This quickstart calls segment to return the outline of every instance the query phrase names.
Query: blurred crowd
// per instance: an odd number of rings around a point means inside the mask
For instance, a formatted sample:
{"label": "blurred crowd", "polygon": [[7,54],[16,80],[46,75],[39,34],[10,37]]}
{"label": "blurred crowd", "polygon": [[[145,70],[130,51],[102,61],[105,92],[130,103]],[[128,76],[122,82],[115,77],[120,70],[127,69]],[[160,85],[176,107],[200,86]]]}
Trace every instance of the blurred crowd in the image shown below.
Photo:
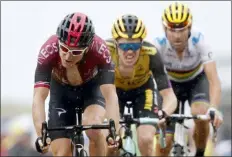
{"label": "blurred crowd", "polygon": [[1,156],[51,156],[51,153],[49,153],[42,155],[36,151],[34,146],[34,142],[36,138],[35,132],[33,126],[32,118],[31,114],[23,114],[21,115],[17,115],[14,117],[1,117]]}
{"label": "blurred crowd", "polygon": [[[21,115],[16,115],[13,117],[1,117],[1,156],[52,156],[51,152],[42,155],[35,150],[34,143],[36,138],[36,134],[33,125],[32,117],[31,114],[23,114]],[[232,156],[231,153],[231,120],[230,122],[231,116],[231,106],[227,105],[220,109],[223,113],[224,117],[224,123],[220,129],[218,131],[218,139],[216,145],[216,147],[212,142],[212,140],[209,140],[207,149],[205,155],[210,156]],[[86,136],[86,140],[88,140],[87,138]],[[85,142],[88,143],[88,141]]]}

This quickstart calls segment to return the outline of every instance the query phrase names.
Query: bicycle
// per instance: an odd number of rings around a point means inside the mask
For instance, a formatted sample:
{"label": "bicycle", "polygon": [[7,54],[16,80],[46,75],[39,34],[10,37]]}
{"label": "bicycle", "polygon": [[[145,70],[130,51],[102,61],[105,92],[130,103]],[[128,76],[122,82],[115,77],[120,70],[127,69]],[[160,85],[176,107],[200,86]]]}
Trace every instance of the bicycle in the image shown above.
{"label": "bicycle", "polygon": [[110,118],[109,123],[102,124],[98,125],[82,125],[82,108],[79,108],[79,107],[75,109],[78,117],[78,125],[69,126],[57,127],[52,128],[48,128],[47,123],[46,121],[42,123],[42,141],[44,145],[46,142],[47,137],[49,137],[49,132],[53,131],[57,131],[68,130],[72,132],[71,140],[73,148],[76,148],[71,152],[73,153],[72,155],[76,157],[79,157],[88,156],[87,152],[84,149],[84,139],[83,132],[84,130],[93,129],[108,129],[110,133],[110,138],[111,136],[114,140],[116,136],[115,122],[111,119]]}
{"label": "bicycle", "polygon": [[[122,147],[120,152],[120,156],[127,157],[132,157],[137,156],[136,151],[136,145],[134,140],[133,142],[133,139],[131,127],[132,124],[137,124],[135,125],[142,124],[147,124],[158,125],[159,119],[157,118],[133,118],[132,114],[130,112],[131,107],[132,109],[132,104],[131,102],[127,102],[126,106],[128,110],[127,113],[129,114],[124,114],[122,118],[124,118],[119,121],[119,123],[123,125],[122,126],[121,128],[125,128],[125,133],[123,137],[124,143]],[[160,128],[160,143],[162,148],[166,148],[165,132],[163,132]]]}
{"label": "bicycle", "polygon": [[[206,121],[210,120],[214,120],[215,113],[212,110],[210,113],[210,118],[206,115],[193,115],[195,116],[189,115],[184,115],[182,109],[185,108],[181,105],[183,104],[181,102],[180,105],[179,114],[173,114],[170,116],[166,118],[168,124],[169,123],[175,123],[175,129],[174,140],[172,156],[177,156],[175,157],[184,156],[188,156],[189,153],[188,146],[185,139],[186,135],[185,129],[188,129],[188,127],[184,125],[184,121],[187,120],[194,119],[194,120],[198,119],[199,120],[206,120]],[[217,131],[215,127],[213,125],[214,133],[214,140],[216,140],[216,135]]]}

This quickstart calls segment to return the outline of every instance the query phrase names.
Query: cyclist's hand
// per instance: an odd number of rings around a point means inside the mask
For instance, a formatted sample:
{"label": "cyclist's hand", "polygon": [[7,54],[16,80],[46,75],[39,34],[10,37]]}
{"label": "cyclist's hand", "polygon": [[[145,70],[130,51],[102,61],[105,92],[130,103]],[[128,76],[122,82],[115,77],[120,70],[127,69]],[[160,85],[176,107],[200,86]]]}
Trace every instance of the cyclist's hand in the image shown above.
{"label": "cyclist's hand", "polygon": [[106,141],[108,145],[108,147],[109,149],[113,151],[113,150],[117,150],[121,147],[122,143],[122,141],[119,135],[117,135],[115,140],[113,140],[113,138],[109,136],[108,135]]}
{"label": "cyclist's hand", "polygon": [[164,112],[166,111],[160,110],[159,109],[158,114],[159,119],[160,119],[158,124],[160,128],[165,129],[166,125],[166,120],[167,114]]}
{"label": "cyclist's hand", "polygon": [[44,154],[42,153],[47,153],[51,142],[51,139],[49,137],[46,139],[46,143],[47,144],[43,145],[42,138],[40,137],[38,137],[35,142],[35,145],[37,152]]}
{"label": "cyclist's hand", "polygon": [[214,111],[215,113],[213,124],[213,126],[215,126],[217,128],[221,127],[220,126],[223,122],[223,118],[221,113],[216,109],[212,107],[210,107],[207,112],[207,115],[211,116],[209,115],[210,113],[210,111]]}

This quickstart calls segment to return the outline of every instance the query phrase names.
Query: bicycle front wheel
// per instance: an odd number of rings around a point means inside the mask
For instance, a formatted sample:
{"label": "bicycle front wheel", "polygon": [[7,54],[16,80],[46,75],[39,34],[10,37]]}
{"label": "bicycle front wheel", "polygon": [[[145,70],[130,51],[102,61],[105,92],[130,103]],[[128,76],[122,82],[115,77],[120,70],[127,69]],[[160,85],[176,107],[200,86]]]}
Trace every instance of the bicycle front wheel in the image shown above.
{"label": "bicycle front wheel", "polygon": [[88,156],[87,152],[83,149],[77,149],[79,148],[75,149],[74,153],[73,154],[74,157],[87,157]]}
{"label": "bicycle front wheel", "polygon": [[182,146],[178,144],[176,145],[174,145],[174,149],[173,154],[175,157],[180,157],[184,156],[184,151]]}

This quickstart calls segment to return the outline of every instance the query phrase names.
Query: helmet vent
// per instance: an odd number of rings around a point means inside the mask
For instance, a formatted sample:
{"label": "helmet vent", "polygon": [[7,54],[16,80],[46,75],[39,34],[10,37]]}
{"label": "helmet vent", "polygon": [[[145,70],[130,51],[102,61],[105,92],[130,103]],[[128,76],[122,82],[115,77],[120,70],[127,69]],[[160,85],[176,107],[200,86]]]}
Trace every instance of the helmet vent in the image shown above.
{"label": "helmet vent", "polygon": [[73,19],[72,18],[74,15],[74,13],[70,15],[69,19]]}
{"label": "helmet vent", "polygon": [[181,18],[182,19],[184,14],[183,9],[184,11],[184,5],[182,5],[182,9]]}
{"label": "helmet vent", "polygon": [[79,24],[76,32],[81,32],[80,29],[81,31],[81,26]]}
{"label": "helmet vent", "polygon": [[82,32],[86,32],[86,28],[87,28],[86,24],[85,24],[83,29]]}
{"label": "helmet vent", "polygon": [[73,32],[74,30],[74,24],[72,24],[71,29]]}
{"label": "helmet vent", "polygon": [[67,30],[70,26],[70,21],[67,21],[66,29],[67,27]]}
{"label": "helmet vent", "polygon": [[71,43],[75,43],[76,38],[72,36],[70,36],[70,39]]}
{"label": "helmet vent", "polygon": [[90,25],[89,27],[89,31],[87,32],[91,32],[92,27]]}
{"label": "helmet vent", "polygon": [[89,19],[88,21],[88,17],[86,17],[85,22],[88,23]]}
{"label": "helmet vent", "polygon": [[67,31],[62,32],[64,33],[63,40],[67,40],[68,35]]}
{"label": "helmet vent", "polygon": [[81,19],[81,17],[79,15],[77,18],[77,23],[79,23]]}

